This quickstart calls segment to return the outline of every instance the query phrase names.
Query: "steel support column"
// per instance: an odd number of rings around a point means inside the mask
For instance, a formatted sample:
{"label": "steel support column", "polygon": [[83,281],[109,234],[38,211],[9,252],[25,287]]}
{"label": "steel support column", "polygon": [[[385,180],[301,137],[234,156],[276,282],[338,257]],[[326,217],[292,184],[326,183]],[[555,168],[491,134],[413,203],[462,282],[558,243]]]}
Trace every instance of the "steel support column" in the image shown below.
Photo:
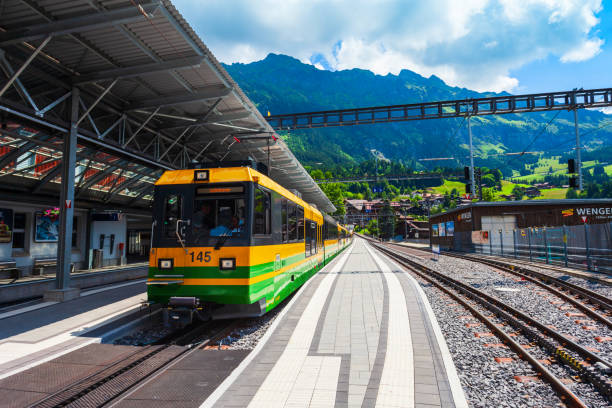
{"label": "steel support column", "polygon": [[79,89],[75,87],[72,91],[71,104],[71,122],[70,131],[65,136],[63,150],[61,191],[60,196],[60,225],[58,247],[58,258],[56,278],[56,288],[62,290],[66,289],[70,287],[71,256],[72,242],[72,235],[74,208],[74,191],[77,139],[77,125],[79,110]]}
{"label": "steel support column", "polygon": [[[472,199],[475,195],[475,186],[474,165],[473,142],[471,127],[470,121],[471,117],[472,116],[468,116],[467,119],[467,123],[469,138],[470,161],[470,175],[471,191]],[[481,199],[481,197],[478,198]]]}
{"label": "steel support column", "polygon": [[573,109],[574,114],[575,126],[576,150],[576,160],[578,176],[578,188],[581,192],[583,189],[583,178],[582,173],[581,152],[580,135],[579,131],[578,122],[577,108]]}

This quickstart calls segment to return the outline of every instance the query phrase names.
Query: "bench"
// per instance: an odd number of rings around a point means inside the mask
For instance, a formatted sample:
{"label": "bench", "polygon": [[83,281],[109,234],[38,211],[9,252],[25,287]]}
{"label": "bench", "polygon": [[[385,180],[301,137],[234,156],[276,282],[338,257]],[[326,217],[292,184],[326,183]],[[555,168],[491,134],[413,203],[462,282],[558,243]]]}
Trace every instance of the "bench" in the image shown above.
{"label": "bench", "polygon": [[57,264],[57,259],[55,258],[38,258],[34,260],[34,261],[32,269],[32,275],[36,275],[40,276],[45,274],[44,273],[45,268],[51,267],[55,267]]}
{"label": "bench", "polygon": [[8,259],[6,260],[0,260],[0,277],[5,277],[13,279],[19,279],[21,276],[20,269],[16,267],[16,261]]}
{"label": "bench", "polygon": [[[45,274],[44,272],[45,268],[52,267],[57,267],[57,258],[53,258],[39,258],[35,259],[33,264],[32,271],[32,275],[36,275],[41,276]],[[71,268],[70,273],[74,273],[74,264],[71,264]]]}

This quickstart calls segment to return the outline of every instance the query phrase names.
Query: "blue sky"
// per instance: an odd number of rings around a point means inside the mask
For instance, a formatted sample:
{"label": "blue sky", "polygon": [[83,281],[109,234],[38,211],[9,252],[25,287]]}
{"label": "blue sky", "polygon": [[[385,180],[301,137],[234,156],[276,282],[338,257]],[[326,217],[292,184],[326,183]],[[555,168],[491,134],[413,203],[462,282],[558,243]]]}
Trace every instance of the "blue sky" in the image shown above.
{"label": "blue sky", "polygon": [[368,69],[379,75],[396,74],[402,69],[409,69],[427,77],[434,74],[451,85],[462,86],[481,91],[503,91],[522,93],[571,89],[576,87],[599,88],[612,86],[612,0],[300,0],[173,0],[178,8],[220,61],[228,63],[258,61],[271,52],[291,55],[320,69],[338,70],[356,68]]}

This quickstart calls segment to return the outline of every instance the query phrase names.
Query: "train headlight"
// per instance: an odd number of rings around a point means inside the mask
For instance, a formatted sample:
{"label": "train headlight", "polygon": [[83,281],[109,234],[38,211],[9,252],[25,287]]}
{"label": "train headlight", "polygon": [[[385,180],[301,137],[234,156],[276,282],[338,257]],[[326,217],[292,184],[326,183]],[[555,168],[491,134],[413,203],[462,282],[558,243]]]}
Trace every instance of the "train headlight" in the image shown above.
{"label": "train headlight", "polygon": [[219,266],[221,270],[232,270],[236,269],[236,262],[235,258],[221,258],[220,261],[220,266]]}
{"label": "train headlight", "polygon": [[173,259],[159,259],[158,262],[158,269],[162,270],[166,270],[173,269]]}
{"label": "train headlight", "polygon": [[208,181],[209,179],[209,171],[207,170],[196,170],[194,173],[194,177],[195,181]]}

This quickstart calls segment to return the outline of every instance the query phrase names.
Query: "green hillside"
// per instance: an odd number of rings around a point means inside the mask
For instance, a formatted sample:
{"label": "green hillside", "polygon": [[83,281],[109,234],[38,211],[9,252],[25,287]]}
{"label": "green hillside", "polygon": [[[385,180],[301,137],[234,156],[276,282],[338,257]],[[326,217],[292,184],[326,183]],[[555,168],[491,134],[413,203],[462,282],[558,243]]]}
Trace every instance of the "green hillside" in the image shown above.
{"label": "green hillside", "polygon": [[[417,102],[481,97],[488,94],[479,93],[463,88],[449,86],[435,76],[426,78],[405,69],[397,75],[380,76],[364,70],[323,71],[288,56],[271,54],[263,60],[251,63],[226,65],[226,69],[255,103],[263,115],[319,110],[401,104]],[[463,119],[445,119],[305,130],[284,132],[283,136],[297,157],[307,166],[321,162],[328,167],[335,164],[358,163],[370,157],[370,149],[380,150],[385,157],[421,168],[425,165],[430,166],[460,167],[467,164],[467,131]],[[505,177],[513,176],[513,169],[525,172],[525,164],[536,164],[540,158],[529,156],[501,156],[503,152],[537,151],[554,152],[558,155],[571,151],[574,136],[573,113],[561,112],[476,117],[472,119],[472,128],[478,157],[475,164],[500,169]],[[580,115],[581,131],[585,133],[584,142],[587,148],[610,145],[612,141],[612,126],[596,129],[612,119],[597,111],[581,110]],[[442,162],[417,162],[419,158],[452,157],[457,160]],[[551,126],[544,126],[553,119]],[[552,170],[561,169],[557,164]]]}

